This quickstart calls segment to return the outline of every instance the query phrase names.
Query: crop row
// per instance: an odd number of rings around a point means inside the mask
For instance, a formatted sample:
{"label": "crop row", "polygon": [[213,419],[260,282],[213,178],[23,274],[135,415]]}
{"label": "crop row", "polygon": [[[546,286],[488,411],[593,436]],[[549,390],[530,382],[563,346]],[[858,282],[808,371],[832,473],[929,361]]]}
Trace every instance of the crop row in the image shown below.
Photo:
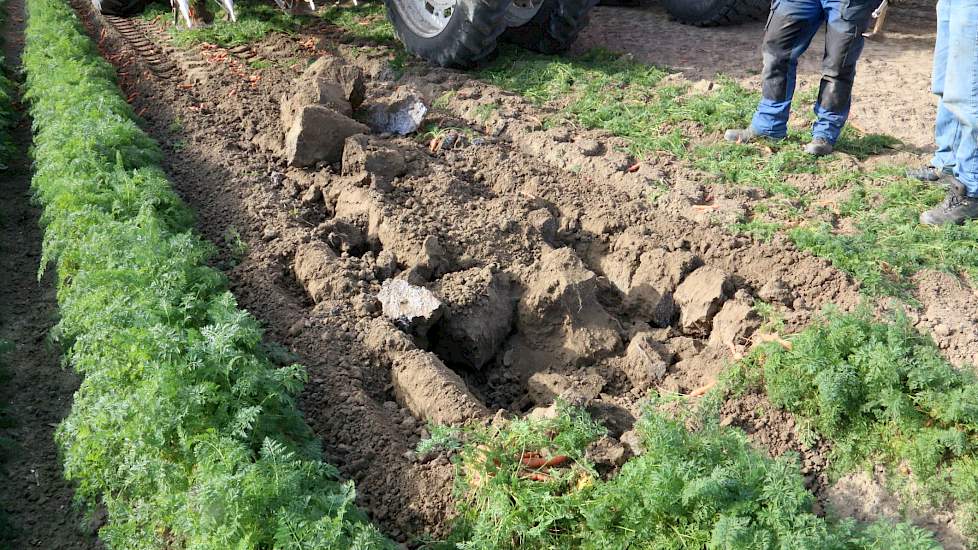
{"label": "crop row", "polygon": [[376,548],[389,544],[354,506],[353,484],[339,482],[335,469],[321,460],[321,448],[298,411],[295,398],[307,375],[298,364],[276,368],[263,351],[259,323],[236,305],[223,276],[205,263],[214,251],[191,230],[192,217],[170,186],[159,165],[159,147],[137,126],[133,113],[116,86],[113,68],[102,59],[66,1],[30,0],[25,54],[26,98],[34,122],[35,196],[43,207],[44,240],[42,269],[54,262],[62,317],[54,332],[65,347],[67,362],[84,377],[70,414],[57,430],[67,477],[78,484],[78,495],[89,504],[104,503],[109,519],[99,536],[111,548]]}
{"label": "crop row", "polygon": [[[814,496],[806,489],[796,456],[788,455],[774,460],[755,450],[741,430],[721,426],[716,418],[691,431],[686,427],[691,418],[684,413],[675,417],[650,406],[638,426],[643,453],[629,460],[613,478],[604,480],[586,452],[606,431],[581,410],[564,407],[555,419],[543,420],[517,420],[503,426],[475,427],[459,432],[437,430],[440,440],[429,444],[458,450],[460,514],[447,548],[485,549],[550,548],[613,549],[626,548],[746,550],[750,549],[919,550],[941,548],[930,533],[909,524],[883,520],[865,525],[849,519],[816,516],[813,512]],[[541,467],[525,457],[560,457],[561,467]]]}

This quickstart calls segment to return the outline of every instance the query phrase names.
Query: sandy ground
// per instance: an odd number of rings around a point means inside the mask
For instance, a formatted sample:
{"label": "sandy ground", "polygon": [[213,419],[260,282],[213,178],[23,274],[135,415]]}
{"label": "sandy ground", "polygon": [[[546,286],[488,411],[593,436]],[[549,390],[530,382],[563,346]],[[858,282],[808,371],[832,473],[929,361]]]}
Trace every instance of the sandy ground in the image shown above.
{"label": "sandy ground", "polygon": [[[860,62],[851,121],[853,125],[867,132],[888,134],[900,139],[912,149],[925,151],[932,147],[936,99],[929,91],[935,33],[935,15],[927,5],[912,5],[890,10],[884,41],[868,41],[865,52]],[[752,89],[759,88],[761,61],[760,47],[765,25],[760,22],[735,27],[707,29],[685,26],[670,20],[664,10],[656,4],[639,8],[597,7],[589,25],[575,45],[576,52],[598,47],[631,53],[642,61],[678,70],[691,80],[713,79],[719,74],[731,76]],[[799,76],[800,89],[817,86],[820,79],[824,32],[820,32],[801,61]]]}

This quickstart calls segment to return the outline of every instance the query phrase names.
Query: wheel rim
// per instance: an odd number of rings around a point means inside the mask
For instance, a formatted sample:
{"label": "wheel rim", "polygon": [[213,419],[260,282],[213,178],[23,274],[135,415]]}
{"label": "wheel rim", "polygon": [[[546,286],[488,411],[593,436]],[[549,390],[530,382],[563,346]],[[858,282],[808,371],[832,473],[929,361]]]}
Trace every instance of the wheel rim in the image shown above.
{"label": "wheel rim", "polygon": [[516,27],[521,26],[529,22],[532,18],[536,16],[542,5],[544,0],[513,0],[508,7],[505,18],[508,27]]}
{"label": "wheel rim", "polygon": [[458,0],[397,0],[396,4],[406,24],[413,32],[422,37],[430,38],[439,34],[447,27],[458,4]]}

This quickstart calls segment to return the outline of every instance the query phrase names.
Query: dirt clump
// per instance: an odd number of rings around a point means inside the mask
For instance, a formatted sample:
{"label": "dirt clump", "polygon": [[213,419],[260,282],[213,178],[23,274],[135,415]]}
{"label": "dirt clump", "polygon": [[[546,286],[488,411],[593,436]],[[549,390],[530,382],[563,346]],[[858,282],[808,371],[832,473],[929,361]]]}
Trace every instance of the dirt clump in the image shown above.
{"label": "dirt clump", "polygon": [[732,289],[732,285],[729,275],[723,271],[709,266],[704,266],[695,271],[678,286],[675,297],[681,312],[681,327],[688,332],[707,332],[714,317],[720,310]]}
{"label": "dirt clump", "polygon": [[674,294],[681,281],[701,263],[700,259],[689,251],[680,250],[672,251],[652,246],[647,236],[632,230],[626,230],[615,241],[609,254],[599,260],[602,271],[623,295],[625,309],[658,327],[669,326],[676,312]]}
{"label": "dirt clump", "polygon": [[293,265],[293,270],[298,281],[306,290],[312,300],[316,302],[343,297],[350,282],[334,266],[338,261],[336,253],[325,243],[318,241],[308,243],[303,244],[296,250]]}
{"label": "dirt clump", "polygon": [[710,336],[710,345],[726,346],[732,349],[744,349],[748,345],[750,337],[761,326],[761,319],[745,291],[741,290],[736,293],[734,299],[727,301],[713,319],[713,326]]}
{"label": "dirt clump", "polygon": [[498,353],[512,330],[515,313],[515,298],[513,285],[508,274],[495,271],[488,267],[476,267],[470,269],[447,274],[434,285],[434,292],[445,302],[445,315],[432,337],[434,342],[433,349],[441,358],[449,363],[475,369],[481,369]]}
{"label": "dirt clump", "polygon": [[285,157],[290,166],[310,166],[319,162],[332,163],[339,162],[343,156],[344,144],[347,137],[368,132],[367,127],[352,119],[354,110],[362,103],[365,91],[362,72],[354,66],[342,66],[333,58],[323,57],[308,67],[294,83],[293,91],[283,94],[280,103],[280,115],[282,126],[285,131]]}
{"label": "dirt clump", "polygon": [[633,386],[638,390],[645,391],[659,384],[663,379],[674,355],[650,332],[642,332],[633,337],[628,345],[624,359],[620,363],[624,372]]}
{"label": "dirt clump", "polygon": [[584,406],[588,404],[599,396],[606,383],[605,379],[599,375],[592,372],[580,377],[571,378],[567,376],[555,373],[538,372],[532,375],[527,382],[527,386],[530,398],[539,405],[550,405],[560,398],[573,406]]}
{"label": "dirt clump", "polygon": [[367,128],[358,122],[323,105],[305,105],[299,109],[286,133],[284,154],[290,166],[311,166],[319,162],[332,163],[341,161],[344,144],[347,137],[366,132]]}
{"label": "dirt clump", "polygon": [[432,423],[458,426],[468,421],[481,419],[489,416],[489,411],[470,393],[461,377],[449,368],[434,354],[420,350],[414,350],[400,354],[394,359],[392,371],[395,393],[400,401],[418,418]]}
{"label": "dirt clump", "polygon": [[392,179],[407,175],[408,169],[407,162],[403,154],[396,149],[386,146],[383,140],[376,140],[364,135],[355,135],[347,138],[342,158],[342,174],[353,176],[366,173],[370,178],[372,187],[384,191],[390,191]]}
{"label": "dirt clump", "polygon": [[631,456],[627,447],[615,439],[605,436],[592,443],[586,450],[586,458],[596,465],[601,472],[606,474],[613,471],[625,463],[626,459]]}
{"label": "dirt clump", "polygon": [[323,76],[321,70],[315,70],[315,64],[295,80],[294,87],[295,91],[290,94],[284,94],[281,100],[281,120],[284,128],[290,128],[300,110],[306,106],[317,105],[328,108],[348,117],[352,117],[355,108],[350,101],[349,94],[340,83]]}
{"label": "dirt clump", "polygon": [[599,302],[597,296],[597,275],[589,270],[571,249],[561,248],[544,253],[534,276],[527,284],[526,290],[518,305],[517,325],[519,330],[514,357],[524,365],[519,370],[537,371],[556,366],[585,364],[614,354],[621,346],[618,323]]}

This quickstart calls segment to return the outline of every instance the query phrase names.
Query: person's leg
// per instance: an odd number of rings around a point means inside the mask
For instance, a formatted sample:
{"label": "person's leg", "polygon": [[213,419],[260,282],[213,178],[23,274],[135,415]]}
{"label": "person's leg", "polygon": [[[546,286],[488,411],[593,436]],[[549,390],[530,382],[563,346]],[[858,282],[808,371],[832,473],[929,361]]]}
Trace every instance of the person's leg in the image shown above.
{"label": "person's leg", "polygon": [[751,129],[758,134],[779,139],[786,136],[791,103],[794,93],[798,59],[807,49],[825,17],[820,0],[780,0],[774,4],[763,43],[763,97],[752,120]]}
{"label": "person's leg", "polygon": [[813,126],[813,139],[817,141],[822,140],[833,146],[836,143],[849,116],[852,92],[856,71],[857,62],[863,50],[865,40],[863,34],[867,29],[872,12],[879,3],[873,0],[822,0],[827,19],[823,65],[823,76],[815,109],[816,121]]}
{"label": "person's leg", "polygon": [[955,154],[955,176],[961,181],[970,197],[978,197],[978,0],[946,0],[949,8],[948,49],[947,71],[943,99],[944,106],[961,126],[960,136]]}
{"label": "person's leg", "polygon": [[948,62],[950,35],[950,6],[946,0],[941,0],[937,6],[937,39],[935,47],[932,86],[932,92],[939,97],[938,109],[935,127],[935,134],[937,149],[930,165],[939,173],[947,169],[953,171],[956,163],[956,154],[961,138],[962,126],[944,104],[943,99]]}
{"label": "person's leg", "polygon": [[920,218],[922,223],[933,225],[960,223],[978,218],[978,0],[942,0],[948,21],[947,36],[947,67],[942,98],[944,106],[961,128],[955,155],[954,175],[945,202],[923,213]]}

